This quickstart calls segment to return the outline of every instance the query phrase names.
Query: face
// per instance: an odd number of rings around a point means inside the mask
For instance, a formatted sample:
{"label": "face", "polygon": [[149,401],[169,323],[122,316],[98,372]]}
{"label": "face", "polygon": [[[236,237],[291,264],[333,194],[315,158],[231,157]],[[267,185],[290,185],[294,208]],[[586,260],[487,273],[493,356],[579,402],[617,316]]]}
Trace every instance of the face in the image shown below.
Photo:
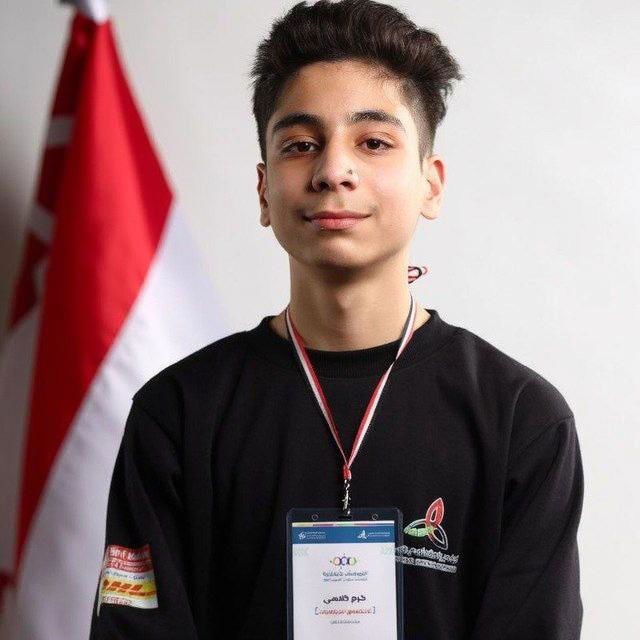
{"label": "face", "polygon": [[[317,62],[304,67],[288,82],[267,127],[267,163],[258,163],[258,190],[261,210],[260,221],[263,226],[271,225],[278,241],[294,261],[325,270],[363,269],[400,259],[407,261],[410,242],[420,216],[433,220],[438,215],[445,175],[444,164],[438,156],[432,155],[420,162],[417,126],[394,81],[377,76],[378,70],[358,61]],[[307,219],[311,215],[323,210],[336,211],[351,210],[367,215],[355,224],[344,228],[326,228]],[[291,114],[306,114],[305,117],[289,118],[284,126],[277,124]],[[349,114],[369,111],[369,115],[348,120]]]}

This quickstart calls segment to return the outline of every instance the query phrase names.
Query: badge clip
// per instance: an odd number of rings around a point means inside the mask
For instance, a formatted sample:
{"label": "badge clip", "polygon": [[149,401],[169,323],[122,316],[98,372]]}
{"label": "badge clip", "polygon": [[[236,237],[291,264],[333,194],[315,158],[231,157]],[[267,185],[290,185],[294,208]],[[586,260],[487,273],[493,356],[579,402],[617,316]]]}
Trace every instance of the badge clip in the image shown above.
{"label": "badge clip", "polygon": [[342,501],[343,517],[351,517],[350,498],[350,482],[346,477],[344,480],[344,495]]}

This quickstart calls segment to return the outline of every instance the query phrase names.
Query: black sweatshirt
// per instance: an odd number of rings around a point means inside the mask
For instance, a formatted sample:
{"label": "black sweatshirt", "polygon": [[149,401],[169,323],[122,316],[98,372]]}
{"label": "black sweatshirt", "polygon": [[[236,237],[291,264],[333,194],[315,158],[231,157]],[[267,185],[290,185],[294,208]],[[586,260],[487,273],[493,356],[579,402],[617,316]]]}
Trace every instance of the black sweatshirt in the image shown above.
{"label": "black sweatshirt", "polygon": [[[433,308],[430,319],[418,328],[393,367],[370,428],[352,467],[352,507],[397,506],[406,525],[420,517],[440,497],[447,545],[404,534],[404,570],[405,636],[408,640],[577,640],[580,634],[583,611],[579,585],[577,533],[583,503],[583,470],[574,416],[563,396],[550,382],[467,329],[448,324]],[[137,550],[149,545],[157,608],[138,608],[102,600],[98,617],[93,607],[90,639],[281,639],[286,637],[286,512],[292,507],[339,507],[342,460],[324,417],[301,372],[291,343],[273,330],[266,315],[255,328],[228,335],[173,363],[146,382],[134,395],[112,477],[104,543]],[[396,355],[400,340],[370,348],[336,352],[308,349],[348,456],[356,430],[376,383]],[[113,584],[113,573],[102,574],[95,599],[98,605],[101,584]]]}

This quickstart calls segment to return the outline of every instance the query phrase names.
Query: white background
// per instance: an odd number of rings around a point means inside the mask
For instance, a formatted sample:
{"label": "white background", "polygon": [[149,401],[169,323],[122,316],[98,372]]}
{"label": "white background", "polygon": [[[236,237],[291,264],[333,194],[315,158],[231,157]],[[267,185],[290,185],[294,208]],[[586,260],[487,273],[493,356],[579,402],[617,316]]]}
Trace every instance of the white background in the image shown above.
{"label": "white background", "polygon": [[[585,639],[640,637],[637,609],[640,527],[637,487],[640,348],[639,269],[640,103],[640,4],[631,0],[539,2],[496,0],[481,3],[417,0],[393,3],[419,25],[436,31],[460,63],[466,79],[454,87],[447,117],[438,132],[435,151],[444,157],[447,173],[443,211],[436,221],[419,220],[411,263],[429,265],[430,272],[411,287],[422,306],[437,309],[447,322],[468,328],[543,375],[560,389],[576,415],[585,472],[585,500],[579,534]],[[270,229],[259,226],[256,165],[260,160],[250,102],[249,71],[257,44],[293,2],[118,0],[110,4],[120,49],[132,87],[225,309],[229,332],[254,327],[263,315],[279,313],[288,300],[288,261]],[[51,102],[73,10],[50,0],[4,0],[0,18],[0,319],[6,318],[33,193]]]}

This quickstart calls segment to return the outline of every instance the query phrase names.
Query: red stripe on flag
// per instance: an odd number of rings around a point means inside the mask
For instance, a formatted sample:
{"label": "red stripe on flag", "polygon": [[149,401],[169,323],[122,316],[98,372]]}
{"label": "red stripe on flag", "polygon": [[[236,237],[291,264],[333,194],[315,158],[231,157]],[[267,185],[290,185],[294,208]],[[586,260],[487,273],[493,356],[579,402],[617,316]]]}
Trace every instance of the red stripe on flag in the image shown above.
{"label": "red stripe on flag", "polygon": [[22,487],[16,566],[19,562],[30,525],[55,457],[98,369],[126,319],[138,295],[160,241],[172,200],[171,190],[154,151],[119,62],[110,21],[98,25],[82,15],[75,14],[53,113],[74,116],[73,132],[64,157],[64,166],[54,208],[55,225],[46,278],[31,395]]}

